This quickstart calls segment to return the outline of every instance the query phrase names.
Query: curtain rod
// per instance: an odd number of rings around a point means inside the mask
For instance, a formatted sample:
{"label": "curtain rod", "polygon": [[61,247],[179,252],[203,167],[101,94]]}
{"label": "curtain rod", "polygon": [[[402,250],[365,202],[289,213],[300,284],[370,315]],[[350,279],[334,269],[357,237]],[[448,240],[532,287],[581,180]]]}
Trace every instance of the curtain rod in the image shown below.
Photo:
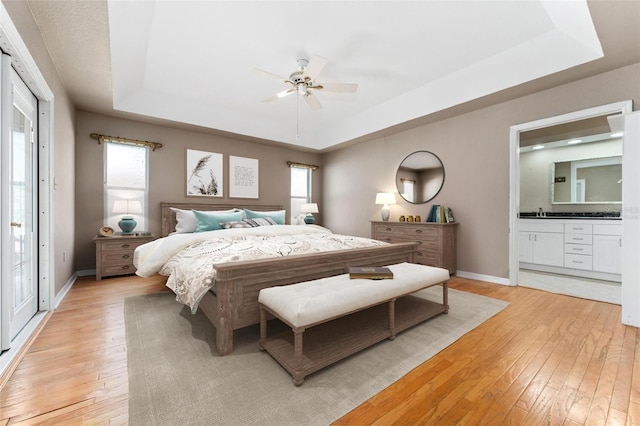
{"label": "curtain rod", "polygon": [[317,170],[317,169],[321,166],[302,163],[287,161],[287,165],[290,167],[294,167],[309,168],[313,171]]}
{"label": "curtain rod", "polygon": [[90,137],[97,140],[100,145],[103,142],[112,142],[132,145],[150,147],[154,151],[157,149],[162,148],[163,145],[161,143],[145,141],[115,136],[109,136],[95,133],[91,133]]}

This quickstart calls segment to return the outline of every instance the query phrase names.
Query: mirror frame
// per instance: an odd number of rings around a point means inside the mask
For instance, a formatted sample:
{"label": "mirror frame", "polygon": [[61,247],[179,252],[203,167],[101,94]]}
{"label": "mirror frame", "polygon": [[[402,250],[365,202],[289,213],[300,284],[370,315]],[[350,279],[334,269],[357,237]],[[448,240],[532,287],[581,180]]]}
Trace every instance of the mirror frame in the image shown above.
{"label": "mirror frame", "polygon": [[[434,153],[430,151],[423,150],[419,150],[411,153],[404,157],[398,166],[396,170],[395,179],[396,188],[401,198],[405,201],[409,203],[418,205],[420,204],[424,204],[434,199],[441,191],[444,185],[445,179],[445,168],[443,163],[441,159]],[[442,171],[442,176],[437,191],[429,198],[425,200],[420,202],[410,201],[405,198],[402,194],[402,190],[398,185],[398,175],[403,164],[407,159],[414,155],[420,153],[424,153],[432,155],[435,159],[440,163]]]}

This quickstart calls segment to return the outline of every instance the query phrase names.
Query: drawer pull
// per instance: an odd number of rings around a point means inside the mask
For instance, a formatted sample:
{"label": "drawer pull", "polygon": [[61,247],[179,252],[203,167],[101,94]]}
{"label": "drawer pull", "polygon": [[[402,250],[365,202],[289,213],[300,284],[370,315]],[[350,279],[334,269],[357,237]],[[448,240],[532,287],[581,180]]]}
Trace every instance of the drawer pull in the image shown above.
{"label": "drawer pull", "polygon": [[584,239],[582,238],[573,237],[573,240],[581,241]]}
{"label": "drawer pull", "polygon": [[583,230],[583,228],[581,227],[575,227],[572,229],[577,230]]}
{"label": "drawer pull", "polygon": [[424,254],[421,252],[417,252],[415,253],[419,256],[422,256]]}
{"label": "drawer pull", "polygon": [[130,246],[130,244],[122,244],[122,248],[129,248]]}
{"label": "drawer pull", "polygon": [[388,227],[384,229],[387,231],[392,231],[392,229]]}
{"label": "drawer pull", "polygon": [[422,233],[422,230],[418,229],[419,230],[414,231],[419,234]]}
{"label": "drawer pull", "polygon": [[423,244],[423,242],[421,241],[414,241],[419,244]]}
{"label": "drawer pull", "polygon": [[130,255],[126,254],[121,257],[124,259],[126,259],[130,258]]}
{"label": "drawer pull", "polygon": [[121,267],[123,268],[121,269],[126,270],[130,268],[130,265],[125,265]]}
{"label": "drawer pull", "polygon": [[573,260],[572,263],[581,264],[584,262],[582,261]]}
{"label": "drawer pull", "polygon": [[581,248],[573,248],[574,251],[583,251],[583,249]]}

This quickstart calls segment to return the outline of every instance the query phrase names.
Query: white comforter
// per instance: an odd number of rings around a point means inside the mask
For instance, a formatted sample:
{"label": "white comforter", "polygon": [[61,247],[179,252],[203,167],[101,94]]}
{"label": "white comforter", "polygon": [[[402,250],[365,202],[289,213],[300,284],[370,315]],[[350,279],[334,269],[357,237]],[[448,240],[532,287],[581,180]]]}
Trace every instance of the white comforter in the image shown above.
{"label": "white comforter", "polygon": [[147,277],[157,273],[168,276],[167,285],[176,295],[176,300],[190,307],[194,313],[200,300],[215,284],[215,272],[214,265],[229,262],[281,257],[318,252],[383,245],[387,243],[365,238],[335,234],[325,228],[314,225],[277,225],[252,228],[237,228],[189,234],[174,234],[148,243],[137,248],[134,254],[134,263],[140,276]]}

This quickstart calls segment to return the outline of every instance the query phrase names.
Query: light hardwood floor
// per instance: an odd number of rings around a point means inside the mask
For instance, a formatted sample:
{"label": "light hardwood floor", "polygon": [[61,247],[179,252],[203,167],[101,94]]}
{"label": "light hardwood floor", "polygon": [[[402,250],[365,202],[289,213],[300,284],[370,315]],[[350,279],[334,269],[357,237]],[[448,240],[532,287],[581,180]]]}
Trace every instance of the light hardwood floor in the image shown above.
{"label": "light hardwood floor", "polygon": [[[640,331],[620,324],[620,306],[548,293],[522,287],[513,288],[454,277],[450,287],[511,302],[507,308],[380,393],[334,423],[340,425],[389,424],[459,424],[478,425],[529,424],[640,425]],[[123,311],[123,300],[131,295],[165,291],[164,279],[157,277],[146,279],[132,276],[95,281],[90,278],[80,278],[58,309],[51,316],[11,376],[0,382],[0,424],[128,424],[128,383]]]}

